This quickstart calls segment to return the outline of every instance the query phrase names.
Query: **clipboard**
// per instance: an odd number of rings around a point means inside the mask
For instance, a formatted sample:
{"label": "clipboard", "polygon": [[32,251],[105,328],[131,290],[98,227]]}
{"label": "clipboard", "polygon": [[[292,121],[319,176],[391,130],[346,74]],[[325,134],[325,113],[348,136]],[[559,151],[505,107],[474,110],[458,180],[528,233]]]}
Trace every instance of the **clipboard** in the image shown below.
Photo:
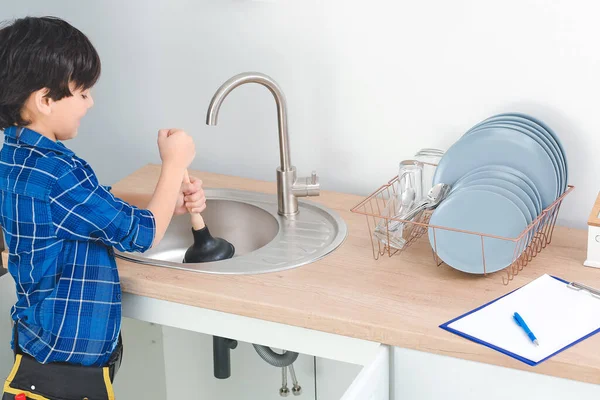
{"label": "clipboard", "polygon": [[[551,357],[600,332],[600,290],[575,282],[569,282],[561,278],[544,275],[530,283],[441,325],[440,328],[505,354],[531,366],[535,366]],[[512,320],[513,312],[519,312],[540,341],[540,350],[532,343],[521,328]]]}

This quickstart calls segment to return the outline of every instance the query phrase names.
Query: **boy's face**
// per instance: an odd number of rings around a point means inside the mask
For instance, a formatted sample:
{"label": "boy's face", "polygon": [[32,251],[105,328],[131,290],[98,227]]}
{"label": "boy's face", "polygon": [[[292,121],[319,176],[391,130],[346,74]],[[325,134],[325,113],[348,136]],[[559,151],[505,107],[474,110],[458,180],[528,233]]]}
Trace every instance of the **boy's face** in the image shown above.
{"label": "boy's face", "polygon": [[70,90],[73,96],[61,98],[58,102],[46,97],[47,89],[41,89],[31,95],[25,106],[24,113],[25,119],[32,121],[28,127],[37,131],[53,140],[60,140],[62,141],[74,138],[77,135],[80,121],[87,112],[89,108],[93,107],[94,102],[89,89],[86,90],[76,89],[74,84],[70,84]]}
{"label": "boy's face", "polygon": [[53,132],[57,140],[66,140],[74,138],[77,134],[81,119],[94,104],[90,90],[76,90],[72,84],[71,90],[72,96],[64,98],[51,104],[51,112],[47,117],[47,125]]}

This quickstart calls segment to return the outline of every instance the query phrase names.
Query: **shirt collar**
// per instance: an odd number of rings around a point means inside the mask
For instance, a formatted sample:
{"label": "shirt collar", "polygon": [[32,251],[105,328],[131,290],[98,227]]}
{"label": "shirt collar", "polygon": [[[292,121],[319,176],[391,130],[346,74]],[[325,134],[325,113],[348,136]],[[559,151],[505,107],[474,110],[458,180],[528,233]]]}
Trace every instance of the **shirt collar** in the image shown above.
{"label": "shirt collar", "polygon": [[4,135],[12,138],[19,142],[21,142],[34,147],[46,149],[70,156],[74,156],[73,152],[60,142],[55,142],[35,131],[23,127],[11,126],[4,130]]}

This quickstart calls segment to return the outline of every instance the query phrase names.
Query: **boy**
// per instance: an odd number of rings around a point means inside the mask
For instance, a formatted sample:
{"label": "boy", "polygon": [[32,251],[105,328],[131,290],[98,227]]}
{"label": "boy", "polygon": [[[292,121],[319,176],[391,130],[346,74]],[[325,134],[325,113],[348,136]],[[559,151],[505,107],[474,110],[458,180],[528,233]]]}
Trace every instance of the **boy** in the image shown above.
{"label": "boy", "polygon": [[114,399],[111,383],[121,361],[121,291],[113,249],[143,252],[161,240],[173,215],[189,211],[200,212],[206,206],[200,180],[191,177],[191,184],[182,185],[184,173],[196,154],[193,141],[183,130],[159,130],[158,143],[162,164],[160,178],[147,209],[139,209],[112,195],[109,188],[99,184],[92,168],[60,142],[76,137],[80,120],[94,103],[90,91],[100,75],[101,66],[98,54],[86,36],[63,20],[46,17],[20,19],[0,29],[0,129],[5,133],[5,142],[0,153],[0,220],[9,253],[8,269],[15,281],[18,301],[10,311],[15,322],[12,346],[15,352],[15,365],[4,387],[3,399]]}

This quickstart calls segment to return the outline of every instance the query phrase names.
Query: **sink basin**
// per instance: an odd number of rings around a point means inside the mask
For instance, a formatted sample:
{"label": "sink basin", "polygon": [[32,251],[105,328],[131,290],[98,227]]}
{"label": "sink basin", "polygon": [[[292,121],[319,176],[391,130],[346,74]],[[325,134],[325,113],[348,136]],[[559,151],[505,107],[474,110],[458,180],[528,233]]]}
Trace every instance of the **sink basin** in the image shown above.
{"label": "sink basin", "polygon": [[279,215],[276,195],[228,189],[205,189],[207,200],[207,207],[202,215],[212,235],[226,239],[235,246],[236,252],[233,258],[216,262],[200,263],[181,263],[185,252],[193,243],[189,214],[174,217],[162,241],[155,247],[144,253],[126,252],[115,252],[117,257],[135,262],[165,267],[219,274],[255,274],[286,270],[313,262],[327,255],[341,245],[347,234],[346,224],[335,212],[315,203],[299,201],[299,214],[291,217],[284,217]]}

